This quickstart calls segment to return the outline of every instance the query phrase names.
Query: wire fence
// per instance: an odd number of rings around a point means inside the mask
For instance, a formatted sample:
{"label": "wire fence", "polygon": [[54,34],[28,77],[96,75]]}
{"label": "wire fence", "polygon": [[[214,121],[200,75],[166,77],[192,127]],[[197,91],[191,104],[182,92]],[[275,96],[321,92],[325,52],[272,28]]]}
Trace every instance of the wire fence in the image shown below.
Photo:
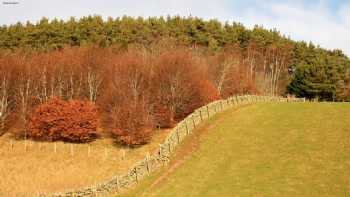
{"label": "wire fence", "polygon": [[87,145],[83,144],[78,144],[58,142],[35,142],[28,140],[25,141],[21,140],[15,140],[11,139],[6,142],[2,143],[1,146],[4,147],[3,152],[6,151],[6,153],[33,153],[31,152],[40,153],[48,153],[58,155],[70,155],[68,156],[83,155],[89,157],[95,157],[97,156],[105,158],[111,155],[118,155],[122,160],[126,156],[126,152],[130,149],[123,149],[118,151],[113,147],[106,144],[98,144],[94,145],[88,144]]}
{"label": "wire fence", "polygon": [[234,96],[227,99],[215,101],[205,106],[199,108],[176,125],[169,134],[163,143],[159,145],[158,151],[151,155],[147,154],[144,159],[138,162],[123,174],[116,175],[111,179],[100,184],[93,185],[88,187],[76,190],[62,192],[48,195],[44,194],[38,195],[42,197],[50,196],[55,197],[86,197],[105,196],[112,193],[116,193],[123,189],[129,188],[129,187],[138,183],[142,179],[163,166],[167,165],[177,146],[184,140],[186,136],[190,135],[201,122],[206,120],[218,113],[230,108],[254,103],[265,102],[306,102],[305,98],[289,98],[265,96],[246,95],[242,96]]}

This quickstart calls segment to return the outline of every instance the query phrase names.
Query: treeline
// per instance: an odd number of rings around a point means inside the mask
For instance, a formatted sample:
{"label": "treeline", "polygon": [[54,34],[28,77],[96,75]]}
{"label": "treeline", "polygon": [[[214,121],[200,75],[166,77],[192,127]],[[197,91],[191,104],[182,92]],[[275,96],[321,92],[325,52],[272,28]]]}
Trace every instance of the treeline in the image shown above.
{"label": "treeline", "polygon": [[[120,142],[128,144],[142,144],[148,142],[155,127],[166,128],[174,126],[176,122],[182,119],[195,109],[217,99],[242,94],[282,94],[288,81],[287,77],[288,73],[286,69],[291,62],[291,51],[292,45],[288,42],[275,48],[266,48],[265,53],[260,53],[252,46],[248,47],[246,52],[239,46],[227,46],[218,52],[214,52],[205,48],[194,48],[178,45],[166,39],[166,41],[146,46],[140,45],[131,45],[126,49],[122,46],[114,46],[103,48],[95,46],[66,47],[60,50],[54,50],[49,52],[21,50],[1,54],[0,59],[0,119],[1,131],[12,130],[19,136],[31,137],[37,139],[46,139],[84,142],[98,136],[96,132],[99,128],[103,130],[102,134],[106,134],[116,137]],[[81,125],[72,132],[68,125]],[[91,116],[81,115],[83,111]],[[99,121],[94,121],[91,117],[95,117]],[[77,137],[75,131],[81,131]]]}
{"label": "treeline", "polygon": [[[116,47],[102,48],[93,46],[77,47],[67,47],[63,49],[49,52],[26,52],[20,51],[4,54],[0,57],[0,123],[2,132],[9,130],[13,131],[16,136],[29,137],[40,140],[61,140],[79,142],[84,142],[103,134],[114,136],[119,141],[126,144],[142,144],[147,143],[156,127],[169,128],[197,108],[217,99],[235,94],[257,93],[253,78],[257,73],[251,74],[242,57],[233,52],[237,49],[228,48],[222,53],[201,52],[185,47],[172,46],[168,43],[166,47],[158,45],[149,48],[139,47],[126,49]],[[95,133],[100,128],[102,133]]]}
{"label": "treeline", "polygon": [[[195,109],[211,101],[237,94],[290,95],[325,100],[350,101],[350,60],[339,50],[330,51],[302,42],[295,42],[281,35],[276,31],[267,30],[257,26],[253,30],[245,29],[241,24],[223,24],[215,20],[205,21],[201,19],[175,17],[146,19],[126,17],[104,21],[98,16],[89,16],[79,20],[71,19],[65,22],[56,20],[49,21],[45,18],[35,25],[29,23],[0,27],[0,131],[14,130],[16,135],[48,140],[60,140],[84,142],[103,134],[107,134],[126,144],[140,144],[147,143],[156,127],[170,127]],[[66,125],[81,125],[74,129]],[[80,115],[83,111],[90,116]],[[97,129],[105,132],[96,133]]]}
{"label": "treeline", "polygon": [[217,49],[225,45],[238,44],[242,47],[246,47],[250,40],[255,40],[265,44],[271,43],[281,39],[281,37],[277,31],[268,31],[257,27],[256,31],[247,30],[244,26],[238,23],[224,24],[216,20],[205,21],[199,18],[190,17],[186,18],[178,17],[158,17],[144,18],[140,17],[136,18],[125,16],[117,19],[110,18],[105,22],[100,16],[89,16],[78,19],[72,17],[67,21],[54,19],[50,21],[46,18],[42,18],[38,23],[34,24],[27,22],[26,24],[18,23],[14,25],[0,27],[0,48],[6,48],[10,49],[19,48],[32,48],[48,50],[49,49],[59,49],[65,46],[80,46],[91,43],[96,43],[102,47],[110,46],[114,44],[121,44],[126,46],[132,43],[144,44],[145,45],[156,42],[162,38],[174,38],[178,44],[185,45],[195,45],[209,46],[212,50]]}
{"label": "treeline", "polygon": [[[349,100],[349,64],[349,58],[339,50],[330,51],[303,42],[295,42],[283,36],[277,30],[267,30],[262,27],[257,26],[251,30],[245,28],[241,23],[222,23],[216,20],[207,21],[194,17],[165,17],[135,18],[126,16],[119,18],[103,20],[100,16],[89,16],[78,19],[72,18],[66,21],[54,19],[50,21],[46,18],[42,18],[38,23],[34,24],[28,22],[24,24],[18,23],[13,25],[0,27],[0,48],[8,50],[27,49],[31,50],[36,49],[42,51],[59,50],[68,46],[83,46],[93,44],[103,48],[117,45],[126,49],[132,45],[140,45],[147,46],[161,42],[171,42],[178,46],[185,46],[193,48],[205,48],[219,53],[226,48],[232,46],[236,47],[245,57],[251,70],[260,67],[267,69],[274,66],[266,63],[275,56],[281,56],[281,52],[287,57],[283,59],[276,59],[276,64],[284,64],[282,73],[273,72],[276,80],[282,77],[285,83],[283,90],[278,91],[274,90],[275,93],[290,93],[301,97],[314,98],[325,100]],[[290,72],[287,76],[282,76],[286,71]]]}

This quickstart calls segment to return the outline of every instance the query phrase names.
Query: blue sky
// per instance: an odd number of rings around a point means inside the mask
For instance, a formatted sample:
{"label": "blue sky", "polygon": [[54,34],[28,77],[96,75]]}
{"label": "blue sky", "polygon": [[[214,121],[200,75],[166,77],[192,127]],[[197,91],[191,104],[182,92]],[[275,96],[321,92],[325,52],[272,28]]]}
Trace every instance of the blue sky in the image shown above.
{"label": "blue sky", "polygon": [[[214,18],[224,21],[233,21],[240,22],[251,28],[256,24],[261,25],[267,28],[276,28],[286,35],[296,40],[300,40],[311,41],[323,47],[331,49],[340,48],[348,55],[350,55],[350,0],[256,0],[157,0],[129,0],[125,1],[117,0],[73,0],[69,1],[61,0],[0,0],[0,24],[11,24],[19,21],[24,22],[28,20],[34,22],[38,21],[41,17],[45,16],[51,18],[67,19],[71,16],[79,17],[83,16],[96,14],[105,17],[111,16],[116,17],[125,15],[138,16],[157,16],[176,15],[187,16],[191,15],[207,19]],[[18,2],[18,4],[6,4],[3,2]]]}

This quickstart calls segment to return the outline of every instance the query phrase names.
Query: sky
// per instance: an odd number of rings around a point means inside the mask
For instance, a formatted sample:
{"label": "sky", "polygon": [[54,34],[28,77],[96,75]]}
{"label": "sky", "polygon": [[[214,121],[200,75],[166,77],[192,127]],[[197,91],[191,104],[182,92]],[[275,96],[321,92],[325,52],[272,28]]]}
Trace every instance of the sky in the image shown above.
{"label": "sky", "polygon": [[56,18],[65,20],[72,16],[77,17],[92,15],[100,15],[105,18],[110,16],[115,18],[123,15],[148,17],[149,16],[163,16],[172,15],[189,16],[191,15],[206,19],[217,19],[223,22],[240,22],[250,29],[255,25],[261,25],[268,29],[275,28],[285,35],[290,37],[295,40],[311,41],[317,45],[330,49],[341,49],[350,57],[350,0],[239,0],[130,0],[26,0],[0,0],[0,25],[5,25],[27,21],[36,22],[44,16],[50,19]]}

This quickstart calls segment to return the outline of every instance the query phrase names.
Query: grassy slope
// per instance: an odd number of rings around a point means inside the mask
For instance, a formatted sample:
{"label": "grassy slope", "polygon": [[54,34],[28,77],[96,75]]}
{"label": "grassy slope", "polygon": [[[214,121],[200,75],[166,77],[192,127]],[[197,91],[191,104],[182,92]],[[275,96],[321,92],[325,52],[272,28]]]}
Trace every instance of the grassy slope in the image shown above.
{"label": "grassy slope", "polygon": [[[144,180],[140,185],[123,195],[124,196],[251,196],[350,196],[350,105],[343,103],[336,104],[324,103],[285,103],[283,104],[259,104],[243,108],[238,111],[231,110],[217,116],[208,123],[215,126],[207,128],[208,132],[200,138],[200,145],[197,151],[193,153],[191,157],[181,164],[162,181],[156,180],[173,168],[174,164],[158,173]],[[190,143],[191,139],[185,142],[183,148]]]}

